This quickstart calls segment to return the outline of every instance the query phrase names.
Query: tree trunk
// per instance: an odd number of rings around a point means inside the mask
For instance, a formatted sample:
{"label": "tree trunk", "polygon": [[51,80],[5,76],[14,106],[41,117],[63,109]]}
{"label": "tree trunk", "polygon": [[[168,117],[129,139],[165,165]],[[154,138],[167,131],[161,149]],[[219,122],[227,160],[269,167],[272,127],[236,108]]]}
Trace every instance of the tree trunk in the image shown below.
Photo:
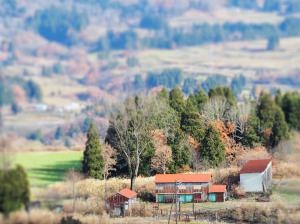
{"label": "tree trunk", "polygon": [[135,175],[132,173],[130,181],[131,181],[130,184],[130,190],[133,190],[133,188],[135,180]]}

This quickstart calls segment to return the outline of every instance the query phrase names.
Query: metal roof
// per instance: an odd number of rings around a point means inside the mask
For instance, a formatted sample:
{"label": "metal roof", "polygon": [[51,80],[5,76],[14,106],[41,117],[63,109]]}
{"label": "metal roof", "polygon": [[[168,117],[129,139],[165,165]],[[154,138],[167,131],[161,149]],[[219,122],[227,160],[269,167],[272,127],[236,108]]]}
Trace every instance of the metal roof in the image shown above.
{"label": "metal roof", "polygon": [[268,165],[272,160],[270,159],[263,159],[261,160],[250,160],[246,163],[244,165],[240,172],[241,174],[250,173],[261,173],[266,170],[266,169]]}
{"label": "metal roof", "polygon": [[211,181],[211,174],[157,174],[155,177],[155,183],[175,183],[176,181],[184,183],[207,183]]}

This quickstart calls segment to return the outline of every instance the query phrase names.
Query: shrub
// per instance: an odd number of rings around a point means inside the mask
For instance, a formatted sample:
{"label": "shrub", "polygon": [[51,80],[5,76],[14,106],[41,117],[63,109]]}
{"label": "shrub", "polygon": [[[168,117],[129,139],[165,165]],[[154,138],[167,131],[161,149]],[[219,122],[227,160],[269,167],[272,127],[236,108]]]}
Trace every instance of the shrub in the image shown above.
{"label": "shrub", "polygon": [[6,215],[13,211],[20,209],[23,206],[27,206],[29,202],[29,193],[29,184],[27,178],[27,176],[24,170],[21,166],[17,166],[16,168],[12,169],[4,170],[0,170],[0,212],[4,213]]}
{"label": "shrub", "polygon": [[61,220],[60,224],[81,224],[81,220],[80,222],[79,220],[74,218],[71,216],[66,216],[68,217],[63,217]]}

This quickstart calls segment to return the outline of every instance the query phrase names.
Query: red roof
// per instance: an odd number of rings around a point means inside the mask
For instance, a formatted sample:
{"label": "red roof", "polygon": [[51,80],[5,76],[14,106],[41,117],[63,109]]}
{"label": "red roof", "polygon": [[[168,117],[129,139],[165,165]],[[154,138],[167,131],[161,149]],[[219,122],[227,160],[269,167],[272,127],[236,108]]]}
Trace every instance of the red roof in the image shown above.
{"label": "red roof", "polygon": [[157,174],[155,177],[155,183],[174,183],[177,181],[187,183],[207,183],[211,181],[211,174]]}
{"label": "red roof", "polygon": [[124,189],[117,193],[129,199],[132,198],[136,197],[137,193],[127,188]]}
{"label": "red roof", "polygon": [[209,187],[209,193],[223,193],[227,191],[226,189],[226,185],[213,185]]}
{"label": "red roof", "polygon": [[244,164],[244,165],[240,172],[241,174],[246,173],[261,173],[266,169],[268,165],[272,160],[270,159],[265,159],[261,160],[251,160]]}

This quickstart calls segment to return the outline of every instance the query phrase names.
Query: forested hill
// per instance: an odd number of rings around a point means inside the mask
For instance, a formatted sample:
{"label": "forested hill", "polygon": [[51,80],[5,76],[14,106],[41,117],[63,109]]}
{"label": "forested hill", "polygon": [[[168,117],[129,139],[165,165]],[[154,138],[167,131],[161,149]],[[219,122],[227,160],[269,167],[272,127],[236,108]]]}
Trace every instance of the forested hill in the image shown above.
{"label": "forested hill", "polygon": [[[20,0],[0,0],[0,44],[0,106],[3,107],[4,126],[7,132],[29,141],[35,141],[47,145],[58,145],[66,147],[74,147],[82,144],[83,137],[87,130],[87,125],[91,116],[96,116],[103,138],[108,124],[109,109],[112,104],[138,93],[156,93],[164,87],[170,90],[178,86],[186,97],[202,89],[207,95],[211,89],[220,86],[230,87],[239,102],[245,99],[253,100],[259,97],[261,90],[269,92],[273,97],[279,88],[283,93],[287,91],[298,91],[300,66],[297,62],[300,43],[300,3],[296,0],[215,0],[211,1],[199,0],[85,0],[57,0],[49,1],[35,0],[27,2]],[[35,127],[25,122],[36,123]]]}

